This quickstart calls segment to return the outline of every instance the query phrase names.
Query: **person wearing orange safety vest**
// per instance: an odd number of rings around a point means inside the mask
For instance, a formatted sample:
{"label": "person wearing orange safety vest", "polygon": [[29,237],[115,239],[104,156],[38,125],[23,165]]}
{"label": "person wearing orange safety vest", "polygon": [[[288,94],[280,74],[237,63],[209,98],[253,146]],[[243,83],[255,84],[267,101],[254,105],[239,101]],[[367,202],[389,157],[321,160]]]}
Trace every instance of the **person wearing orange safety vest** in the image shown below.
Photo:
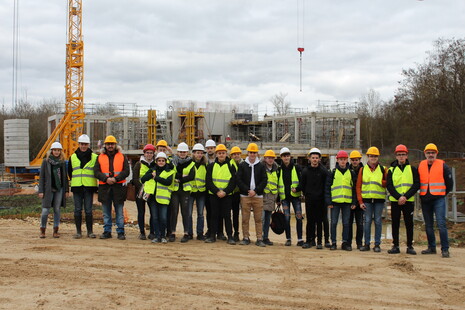
{"label": "person wearing orange safety vest", "polygon": [[428,248],[420,253],[425,254],[436,254],[436,244],[434,228],[434,215],[436,218],[441,244],[442,257],[446,258],[450,257],[449,248],[448,233],[446,223],[446,214],[445,197],[453,188],[453,184],[452,174],[450,169],[443,160],[437,159],[438,149],[435,144],[430,143],[425,146],[424,153],[426,159],[421,162],[418,168],[420,180],[420,196],[428,243]]}
{"label": "person wearing orange safety vest", "polygon": [[98,193],[98,199],[102,204],[104,223],[104,233],[100,235],[100,239],[105,239],[112,238],[111,232],[112,230],[112,217],[111,212],[113,204],[115,210],[118,239],[125,240],[124,220],[123,209],[126,198],[126,179],[130,172],[127,158],[122,152],[121,147],[117,145],[117,141],[114,136],[108,135],[104,141],[104,146],[101,150],[94,167],[94,176],[99,180]]}

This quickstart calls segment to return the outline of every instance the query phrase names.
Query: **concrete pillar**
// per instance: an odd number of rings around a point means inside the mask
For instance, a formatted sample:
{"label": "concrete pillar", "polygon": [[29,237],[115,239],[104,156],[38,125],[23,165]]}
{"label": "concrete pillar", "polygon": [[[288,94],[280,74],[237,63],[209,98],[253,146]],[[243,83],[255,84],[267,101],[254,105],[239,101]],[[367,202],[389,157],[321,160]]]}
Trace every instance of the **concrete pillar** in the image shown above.
{"label": "concrete pillar", "polygon": [[311,119],[311,145],[312,147],[316,147],[316,116],[314,115],[312,115],[310,121]]}
{"label": "concrete pillar", "polygon": [[123,120],[123,140],[124,145],[123,149],[128,150],[129,150],[128,130],[128,117],[124,117]]}
{"label": "concrete pillar", "polygon": [[297,117],[294,117],[294,130],[295,142],[294,142],[295,144],[299,144],[299,126],[298,122]]}
{"label": "concrete pillar", "polygon": [[275,143],[276,143],[276,123],[274,119],[272,119],[272,142]]}
{"label": "concrete pillar", "polygon": [[360,149],[360,120],[361,119],[357,118],[355,124],[355,149]]}

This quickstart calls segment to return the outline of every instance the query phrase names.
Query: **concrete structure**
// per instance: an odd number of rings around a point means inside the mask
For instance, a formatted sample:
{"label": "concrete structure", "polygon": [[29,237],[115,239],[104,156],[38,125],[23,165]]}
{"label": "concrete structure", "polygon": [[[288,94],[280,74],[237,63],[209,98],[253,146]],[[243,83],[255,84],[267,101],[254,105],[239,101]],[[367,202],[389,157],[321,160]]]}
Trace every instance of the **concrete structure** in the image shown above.
{"label": "concrete structure", "polygon": [[9,119],[4,121],[4,154],[5,166],[10,167],[24,167],[29,166],[29,119]]}

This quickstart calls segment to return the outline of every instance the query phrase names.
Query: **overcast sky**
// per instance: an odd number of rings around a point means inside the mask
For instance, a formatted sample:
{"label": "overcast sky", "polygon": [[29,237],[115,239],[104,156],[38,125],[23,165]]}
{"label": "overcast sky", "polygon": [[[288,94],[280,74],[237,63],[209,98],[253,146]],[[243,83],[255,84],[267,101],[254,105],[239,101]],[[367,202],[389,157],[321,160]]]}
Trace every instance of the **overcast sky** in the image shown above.
{"label": "overcast sky", "polygon": [[[356,101],[371,88],[379,92],[384,100],[392,99],[403,69],[411,68],[423,62],[436,38],[465,38],[465,0],[459,0],[267,0],[183,0],[133,0],[129,1],[83,0],[83,30],[85,46],[85,103],[134,102],[142,106],[164,110],[169,100],[230,101],[259,105],[259,112],[271,112],[270,97],[281,92],[286,94],[293,107],[312,109],[318,100],[341,101]],[[31,102],[52,98],[64,100],[67,0],[20,0],[20,65],[18,89],[22,98],[26,95]],[[11,104],[12,72],[13,0],[0,0],[0,101],[7,106]],[[303,56],[303,91],[299,92],[299,61],[298,44],[306,47]],[[298,27],[298,15],[302,19],[302,11],[296,8],[304,2],[306,7],[302,26]]]}

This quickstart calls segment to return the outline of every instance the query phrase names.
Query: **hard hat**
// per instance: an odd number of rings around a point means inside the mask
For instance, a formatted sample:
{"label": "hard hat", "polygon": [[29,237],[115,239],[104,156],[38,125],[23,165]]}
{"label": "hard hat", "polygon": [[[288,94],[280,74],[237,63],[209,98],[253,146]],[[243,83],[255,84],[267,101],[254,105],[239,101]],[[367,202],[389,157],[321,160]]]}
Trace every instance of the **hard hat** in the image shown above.
{"label": "hard hat", "polygon": [[354,158],[362,158],[362,156],[360,152],[356,150],[353,150],[350,154],[349,158],[353,159]]}
{"label": "hard hat", "polygon": [[438,153],[438,149],[436,145],[432,143],[430,143],[426,145],[424,151],[425,152],[429,150],[430,151],[436,151],[436,153]]}
{"label": "hard hat", "polygon": [[231,154],[239,153],[242,154],[242,153],[241,149],[237,146],[235,146],[231,148],[230,153]]}
{"label": "hard hat", "polygon": [[187,152],[189,151],[189,147],[188,146],[185,142],[181,142],[181,144],[180,142],[177,148],[177,151]]}
{"label": "hard hat", "polygon": [[166,141],[164,140],[159,140],[157,144],[156,143],[156,147],[161,146],[167,147],[168,145]]}
{"label": "hard hat", "polygon": [[90,138],[85,134],[81,135],[78,139],[78,143],[85,143],[90,144]]}
{"label": "hard hat", "polygon": [[349,156],[347,152],[342,150],[338,152],[336,156],[336,159],[341,158],[348,158]]}
{"label": "hard hat", "polygon": [[167,159],[167,155],[163,152],[158,152],[156,156],[156,159],[161,158]]}
{"label": "hard hat", "polygon": [[51,144],[50,150],[54,149],[58,149],[62,150],[63,149],[61,143],[59,142],[54,142],[53,144],[52,142],[52,146]]}
{"label": "hard hat", "polygon": [[114,136],[110,135],[106,137],[104,141],[104,143],[114,143],[116,144],[117,142],[116,138]]}
{"label": "hard hat", "polygon": [[371,147],[367,150],[366,155],[372,155],[379,156],[380,154],[379,149],[376,147]]}
{"label": "hard hat", "polygon": [[409,153],[408,152],[408,150],[406,146],[402,144],[400,144],[396,146],[394,153],[401,152]]}
{"label": "hard hat", "polygon": [[287,153],[289,154],[291,153],[290,151],[287,147],[283,147],[280,151],[280,156]]}
{"label": "hard hat", "polygon": [[276,158],[276,155],[274,151],[272,150],[267,150],[264,155],[264,157],[271,157]]}
{"label": "hard hat", "polygon": [[205,152],[205,149],[203,145],[199,143],[198,143],[194,145],[192,151],[200,151]]}
{"label": "hard hat", "polygon": [[222,151],[226,151],[227,153],[227,149],[224,144],[218,144],[216,147],[215,152]]}
{"label": "hard hat", "polygon": [[321,157],[321,152],[318,148],[314,147],[315,148],[311,148],[308,153],[308,155],[315,154],[319,154]]}
{"label": "hard hat", "polygon": [[258,147],[256,143],[249,143],[249,144],[246,150],[249,152],[257,152],[259,151]]}
{"label": "hard hat", "polygon": [[143,152],[145,152],[149,150],[154,151],[155,153],[155,148],[152,144],[148,144],[143,148]]}
{"label": "hard hat", "polygon": [[215,141],[214,141],[210,139],[206,141],[205,147],[216,147],[216,145]]}

